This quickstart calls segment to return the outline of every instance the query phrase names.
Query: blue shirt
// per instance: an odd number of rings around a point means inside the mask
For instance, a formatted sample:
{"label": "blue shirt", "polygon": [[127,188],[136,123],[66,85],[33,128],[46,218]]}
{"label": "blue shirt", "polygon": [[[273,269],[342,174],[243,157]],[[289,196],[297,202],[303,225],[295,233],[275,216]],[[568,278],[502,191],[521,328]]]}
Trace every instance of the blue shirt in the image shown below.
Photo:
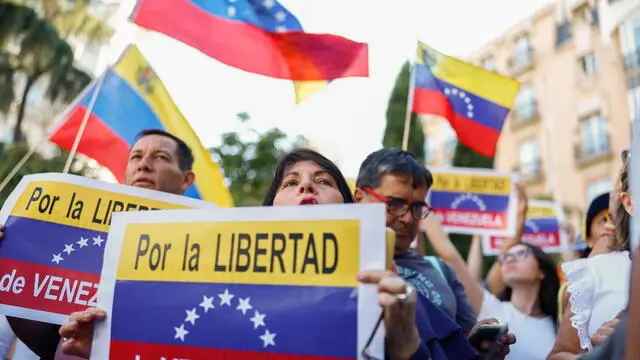
{"label": "blue shirt", "polygon": [[438,259],[442,272],[434,267],[432,263],[424,259],[425,258],[421,255],[411,251],[401,255],[397,255],[393,258],[398,267],[398,274],[413,286],[421,296],[429,300],[452,319],[466,332],[470,331],[477,324],[477,318],[468,300],[464,287],[458,280],[452,267],[440,259]]}

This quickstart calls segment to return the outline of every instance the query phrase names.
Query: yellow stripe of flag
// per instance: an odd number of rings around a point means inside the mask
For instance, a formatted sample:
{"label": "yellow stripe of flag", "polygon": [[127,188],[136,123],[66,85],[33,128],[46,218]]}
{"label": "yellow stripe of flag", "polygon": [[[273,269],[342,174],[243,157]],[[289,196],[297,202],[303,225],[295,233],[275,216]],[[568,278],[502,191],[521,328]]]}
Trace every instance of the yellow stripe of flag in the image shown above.
{"label": "yellow stripe of flag", "polygon": [[150,83],[143,88],[138,79],[140,69],[148,69],[153,71],[150,65],[136,46],[132,44],[114,66],[114,71],[127,82],[129,86],[137,92],[152,110],[166,131],[182,139],[192,150],[194,154],[194,163],[193,170],[196,175],[196,187],[202,200],[214,202],[221,207],[233,207],[233,202],[230,192],[224,184],[224,178],[217,164],[211,159],[211,155],[204,147],[195,133],[174,102],[159,78],[155,75],[149,77]]}

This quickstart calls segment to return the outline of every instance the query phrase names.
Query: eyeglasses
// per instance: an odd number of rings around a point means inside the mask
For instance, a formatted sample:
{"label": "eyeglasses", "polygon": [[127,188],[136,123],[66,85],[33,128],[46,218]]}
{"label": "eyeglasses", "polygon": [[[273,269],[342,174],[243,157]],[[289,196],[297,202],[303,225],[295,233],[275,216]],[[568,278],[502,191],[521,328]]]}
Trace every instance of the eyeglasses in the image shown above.
{"label": "eyeglasses", "polygon": [[423,220],[431,213],[432,209],[429,205],[423,202],[416,202],[409,205],[406,200],[389,196],[386,197],[379,194],[369,187],[363,187],[362,190],[386,204],[388,213],[397,217],[401,217],[411,211],[414,219],[417,220]]}
{"label": "eyeglasses", "polygon": [[530,249],[528,248],[522,248],[524,249],[517,250],[517,251],[500,254],[498,259],[501,264],[507,262],[511,260],[518,261],[525,259],[530,253]]}
{"label": "eyeglasses", "polygon": [[631,155],[631,154],[630,150],[624,150],[621,152],[621,156],[622,162],[626,162],[629,158]]}

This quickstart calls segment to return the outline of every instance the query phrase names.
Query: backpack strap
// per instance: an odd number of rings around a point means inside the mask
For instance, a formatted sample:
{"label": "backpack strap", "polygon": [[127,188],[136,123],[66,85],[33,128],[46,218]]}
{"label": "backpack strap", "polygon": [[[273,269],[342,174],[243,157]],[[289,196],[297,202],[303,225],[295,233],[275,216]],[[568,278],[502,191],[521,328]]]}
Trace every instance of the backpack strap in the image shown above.
{"label": "backpack strap", "polygon": [[434,256],[424,256],[424,259],[431,263],[431,264],[440,274],[445,281],[448,281],[441,264],[438,258]]}

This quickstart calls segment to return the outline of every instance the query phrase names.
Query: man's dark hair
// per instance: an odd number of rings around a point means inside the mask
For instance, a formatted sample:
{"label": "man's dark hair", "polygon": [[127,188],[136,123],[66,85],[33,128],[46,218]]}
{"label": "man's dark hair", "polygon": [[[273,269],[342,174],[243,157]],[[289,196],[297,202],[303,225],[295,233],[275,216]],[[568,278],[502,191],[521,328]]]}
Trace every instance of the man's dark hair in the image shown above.
{"label": "man's dark hair", "polygon": [[138,141],[142,138],[146,136],[152,135],[156,135],[163,136],[169,138],[175,142],[177,147],[177,154],[180,169],[183,171],[192,170],[194,159],[192,151],[190,148],[183,140],[168,132],[160,129],[146,129],[141,131],[136,135],[134,143]]}
{"label": "man's dark hair", "polygon": [[406,176],[412,177],[412,186],[416,188],[422,185],[426,185],[427,189],[431,187],[433,183],[433,177],[429,170],[415,157],[411,153],[398,149],[386,149],[386,148],[374,152],[368,156],[361,165],[356,184],[357,188],[368,187],[374,189],[380,186],[380,183],[383,176],[388,174]]}

